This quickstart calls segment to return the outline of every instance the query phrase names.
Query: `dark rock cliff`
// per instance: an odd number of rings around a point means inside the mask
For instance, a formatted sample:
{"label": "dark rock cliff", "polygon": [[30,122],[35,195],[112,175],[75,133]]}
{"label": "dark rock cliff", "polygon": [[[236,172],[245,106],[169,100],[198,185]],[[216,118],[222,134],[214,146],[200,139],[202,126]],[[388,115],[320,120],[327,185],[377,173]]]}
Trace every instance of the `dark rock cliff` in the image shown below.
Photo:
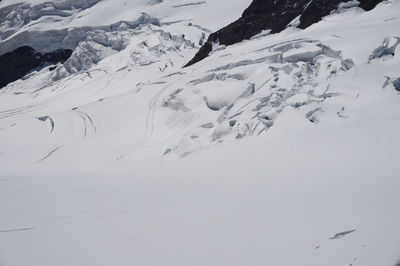
{"label": "dark rock cliff", "polygon": [[34,69],[38,68],[45,65],[47,63],[51,64],[55,64],[60,62],[64,62],[72,55],[72,50],[65,49],[56,51],[49,53],[38,53],[32,48],[28,46],[23,46],[11,52],[4,54],[0,56],[0,89],[8,84],[21,78]]}
{"label": "dark rock cliff", "polygon": [[[289,23],[293,21],[295,18],[300,17],[298,28],[304,29],[315,23],[319,22],[323,17],[328,15],[337,8],[340,3],[348,2],[351,0],[312,0],[310,3],[310,0],[254,0],[244,12],[241,18],[220,30],[210,35],[206,43],[200,49],[193,59],[185,65],[185,67],[196,63],[207,57],[212,50],[212,43],[219,42],[220,45],[231,45],[250,38],[260,33],[264,30],[269,30],[273,33],[277,33],[285,29]],[[367,11],[372,9],[383,0],[358,0],[360,7]]]}

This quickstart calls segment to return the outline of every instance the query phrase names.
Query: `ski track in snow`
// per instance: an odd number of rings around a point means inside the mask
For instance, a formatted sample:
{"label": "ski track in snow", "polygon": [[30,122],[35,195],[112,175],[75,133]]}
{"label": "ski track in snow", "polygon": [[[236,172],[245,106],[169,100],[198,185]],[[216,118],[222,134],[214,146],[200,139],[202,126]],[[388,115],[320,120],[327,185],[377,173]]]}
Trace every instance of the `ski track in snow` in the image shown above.
{"label": "ski track in snow", "polygon": [[148,139],[150,139],[153,134],[154,128],[154,118],[158,102],[165,91],[183,79],[183,78],[170,82],[170,84],[160,89],[151,99],[148,105],[147,113],[146,118],[146,123],[144,135],[141,142],[142,147]]}
{"label": "ski track in snow", "polygon": [[15,229],[5,230],[0,230],[0,233],[9,233],[16,232],[27,231],[34,230],[34,228],[23,228],[19,229]]}
{"label": "ski track in snow", "polygon": [[36,162],[36,163],[40,163],[46,160],[47,159],[63,147],[63,145],[62,145],[60,146],[59,146],[52,150],[44,157]]}

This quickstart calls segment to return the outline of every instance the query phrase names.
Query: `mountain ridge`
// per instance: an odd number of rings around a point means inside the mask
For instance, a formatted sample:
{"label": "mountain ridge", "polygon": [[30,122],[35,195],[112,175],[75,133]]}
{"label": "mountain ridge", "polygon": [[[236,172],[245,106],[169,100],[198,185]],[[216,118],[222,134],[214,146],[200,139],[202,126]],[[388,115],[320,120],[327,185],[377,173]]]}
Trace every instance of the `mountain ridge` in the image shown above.
{"label": "mountain ridge", "polygon": [[[286,28],[290,22],[299,17],[297,28],[304,29],[319,21],[324,17],[330,14],[333,10],[337,9],[340,3],[354,2],[350,0],[303,0],[299,1],[295,0],[276,1],[272,0],[253,0],[250,6],[243,12],[242,17],[216,32],[211,34],[206,42],[200,49],[193,59],[188,62],[185,67],[192,65],[206,58],[212,50],[213,43],[218,43],[221,45],[231,45],[249,39],[265,30],[269,30],[271,34],[280,32]],[[361,8],[367,11],[371,10],[383,0],[360,0],[357,5]]]}

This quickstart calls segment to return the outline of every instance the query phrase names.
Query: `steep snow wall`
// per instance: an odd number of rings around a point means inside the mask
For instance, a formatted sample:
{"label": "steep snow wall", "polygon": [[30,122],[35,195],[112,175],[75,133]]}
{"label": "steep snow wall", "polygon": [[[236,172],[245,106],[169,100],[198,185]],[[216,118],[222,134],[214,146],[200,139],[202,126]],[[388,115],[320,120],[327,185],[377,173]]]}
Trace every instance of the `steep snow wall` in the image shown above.
{"label": "steep snow wall", "polygon": [[[153,25],[160,26],[159,20],[151,17],[146,14],[143,14],[138,20],[131,22],[125,21],[106,26],[98,27],[85,27],[56,30],[42,31],[24,31],[11,38],[4,41],[0,41],[0,67],[2,75],[0,81],[0,88],[22,77],[30,71],[40,66],[45,62],[52,63],[64,63],[72,55],[72,57],[63,68],[63,73],[56,71],[54,78],[58,79],[72,73],[87,69],[98,62],[109,54],[119,51],[125,48],[127,39],[131,31],[143,25]],[[57,54],[61,51],[66,52],[61,60],[44,60],[50,55]]]}
{"label": "steep snow wall", "polygon": [[50,1],[36,4],[23,2],[14,4],[0,9],[0,40],[4,40],[11,36],[27,25],[35,23],[42,18],[52,18],[55,22],[61,19],[70,17],[74,14],[74,10],[84,10],[90,8],[102,0],[90,0],[86,1],[78,0],[63,0],[61,1]]}
{"label": "steep snow wall", "polygon": [[142,25],[147,24],[160,25],[160,21],[144,13],[134,22],[124,21],[119,22],[106,26],[90,27],[86,26],[74,28],[66,28],[58,30],[40,31],[25,31],[5,40],[0,41],[0,55],[14,50],[22,46],[28,45],[34,48],[36,51],[44,53],[53,51],[59,49],[75,49],[80,42],[93,38],[107,46],[109,46],[115,49],[122,49],[122,45],[119,41],[115,41],[104,35],[113,35],[120,30],[133,29]]}

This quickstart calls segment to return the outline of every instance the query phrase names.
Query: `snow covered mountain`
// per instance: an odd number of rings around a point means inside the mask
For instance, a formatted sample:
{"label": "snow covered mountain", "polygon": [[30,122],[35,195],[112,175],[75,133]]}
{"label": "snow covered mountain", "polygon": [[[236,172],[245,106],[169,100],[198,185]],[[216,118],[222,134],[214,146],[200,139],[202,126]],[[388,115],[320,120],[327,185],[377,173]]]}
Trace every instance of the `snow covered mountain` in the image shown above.
{"label": "snow covered mountain", "polygon": [[396,266],[400,257],[400,182],[397,158],[400,148],[400,1],[323,1],[218,0],[213,1],[172,0],[2,0],[0,6],[0,266],[51,265],[152,265],[223,265]]}

